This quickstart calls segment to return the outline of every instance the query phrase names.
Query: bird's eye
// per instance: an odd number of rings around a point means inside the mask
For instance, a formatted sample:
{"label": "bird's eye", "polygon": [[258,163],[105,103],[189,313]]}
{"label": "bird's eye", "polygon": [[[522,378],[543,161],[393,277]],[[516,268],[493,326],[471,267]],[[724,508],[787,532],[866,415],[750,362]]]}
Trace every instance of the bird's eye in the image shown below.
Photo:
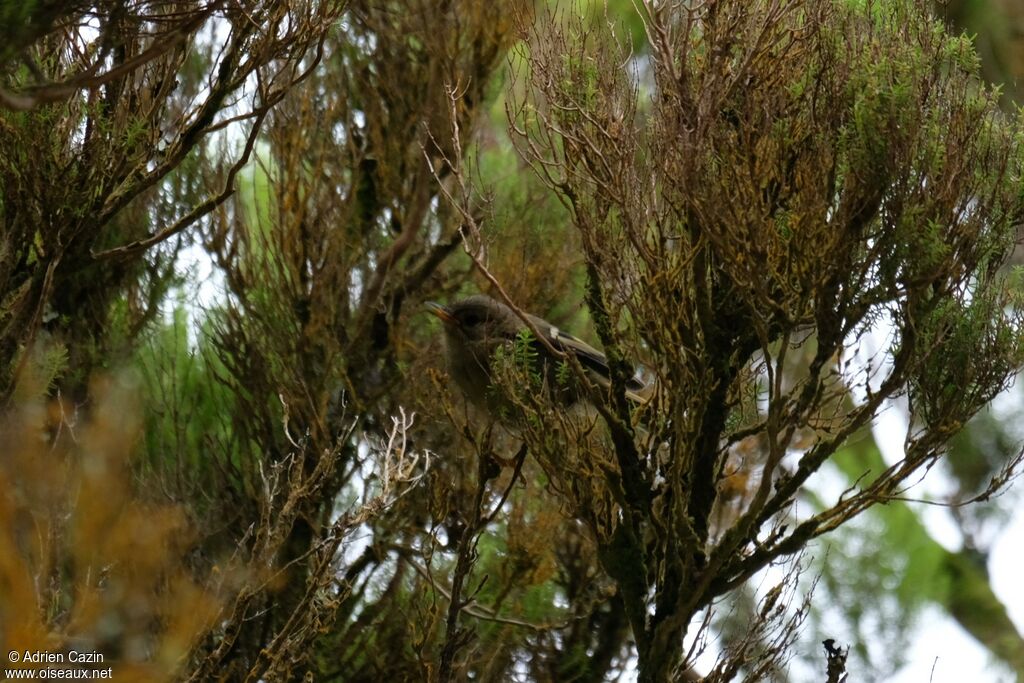
{"label": "bird's eye", "polygon": [[474,327],[482,322],[482,316],[476,312],[471,311],[466,313],[462,316],[462,324],[467,327]]}

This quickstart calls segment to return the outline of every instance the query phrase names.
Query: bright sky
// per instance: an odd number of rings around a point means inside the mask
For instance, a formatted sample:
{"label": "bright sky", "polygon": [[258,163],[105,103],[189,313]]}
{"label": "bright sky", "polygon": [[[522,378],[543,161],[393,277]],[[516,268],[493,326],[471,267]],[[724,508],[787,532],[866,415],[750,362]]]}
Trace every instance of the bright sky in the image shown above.
{"label": "bright sky", "polygon": [[[920,617],[906,665],[890,683],[1013,683],[1016,677],[1006,674],[999,675],[993,666],[991,654],[941,609],[933,606],[927,608]],[[1024,511],[1022,507],[1001,532],[989,558],[990,579],[993,590],[1006,607],[1019,632],[1024,632],[1024,584],[1021,580],[1021,568],[1024,564]],[[903,434],[906,430],[906,422],[899,408],[883,412],[874,428],[875,437],[887,462],[894,462],[902,457]],[[935,540],[954,551],[961,549],[962,539],[946,508],[920,504],[911,504]],[[941,472],[938,468],[929,474],[929,478],[941,478]],[[1020,492],[1014,491],[1006,495],[1020,496]],[[851,679],[857,679],[856,672],[851,672]]]}

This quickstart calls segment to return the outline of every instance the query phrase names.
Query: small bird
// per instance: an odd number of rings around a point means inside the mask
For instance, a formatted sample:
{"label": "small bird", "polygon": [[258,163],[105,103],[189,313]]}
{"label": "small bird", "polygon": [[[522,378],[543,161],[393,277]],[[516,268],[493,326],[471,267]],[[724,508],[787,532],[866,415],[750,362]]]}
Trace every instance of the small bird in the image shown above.
{"label": "small bird", "polygon": [[[492,362],[499,347],[512,348],[517,338],[530,327],[508,306],[485,295],[474,295],[447,306],[434,302],[427,302],[428,310],[443,321],[449,373],[470,401],[476,405],[493,409],[492,396]],[[526,314],[534,328],[555,350],[575,357],[590,379],[600,386],[610,386],[610,372],[606,356],[596,349],[539,317]],[[566,405],[574,404],[581,396],[581,391],[558,377],[559,366],[564,360],[554,357],[547,345],[536,339],[530,339],[529,343],[539,366],[536,370],[550,388],[561,387],[554,395]],[[635,375],[628,380],[625,388],[627,398],[639,404],[647,403],[653,392],[654,386]]]}

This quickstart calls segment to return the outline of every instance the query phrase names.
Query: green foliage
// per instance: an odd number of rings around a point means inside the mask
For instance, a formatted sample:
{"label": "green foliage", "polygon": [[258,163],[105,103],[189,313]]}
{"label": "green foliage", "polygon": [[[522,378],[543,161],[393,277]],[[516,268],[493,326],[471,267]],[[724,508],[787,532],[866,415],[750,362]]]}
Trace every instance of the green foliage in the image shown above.
{"label": "green foliage", "polygon": [[55,18],[68,11],[70,3],[59,0],[0,0],[0,64],[0,74],[8,71],[12,60],[24,47],[30,44],[47,31]]}
{"label": "green foliage", "polygon": [[912,380],[909,395],[912,410],[930,426],[945,434],[957,433],[974,413],[1007,386],[1008,381],[1024,361],[1024,334],[1019,305],[1012,305],[1001,290],[971,288],[964,303],[952,296],[921,303],[921,313],[914,317],[915,342],[921,350],[919,369]]}
{"label": "green foliage", "polygon": [[22,366],[22,377],[13,393],[19,401],[41,401],[56,389],[68,370],[69,354],[66,346],[45,336],[35,342],[29,350],[23,350],[14,361]]}
{"label": "green foliage", "polygon": [[234,394],[216,378],[224,373],[224,367],[208,344],[209,324],[194,327],[191,317],[196,314],[179,301],[167,319],[158,321],[145,334],[133,363],[141,378],[142,399],[149,408],[145,414],[144,447],[141,459],[155,478],[166,478],[168,486],[185,487],[178,495],[188,495],[190,487],[202,490],[216,484],[223,485],[216,477],[217,463],[211,456],[211,446],[217,445],[218,457],[239,465],[230,454],[232,447],[230,421]]}
{"label": "green foliage", "polygon": [[537,342],[530,330],[525,329],[518,331],[511,350],[511,361],[516,368],[527,375],[536,387],[543,381],[539,365],[539,352],[536,347]]}
{"label": "green foliage", "polygon": [[[555,8],[484,2],[310,2],[184,3],[180,13],[203,24],[148,53],[178,28],[159,3],[20,3],[0,2],[0,94],[21,96],[0,118],[0,396],[25,388],[66,398],[39,430],[75,458],[64,415],[96,413],[86,388],[97,369],[127,366],[140,379],[143,430],[131,473],[140,498],[177,500],[194,536],[169,523],[148,535],[193,539],[186,558],[144,547],[158,561],[154,576],[186,574],[212,588],[223,610],[198,635],[187,618],[171,653],[195,680],[608,679],[638,661],[643,680],[667,680],[684,666],[682,644],[705,611],[726,601],[737,609],[715,676],[764,680],[786,660],[802,607],[786,618],[780,584],[759,604],[748,578],[838,529],[825,586],[859,631],[884,618],[894,643],[924,601],[941,604],[981,634],[965,595],[1004,625],[982,575],[931,541],[909,508],[890,499],[946,452],[949,441],[1022,363],[1019,276],[1004,272],[1022,210],[1024,128],[999,113],[996,93],[981,86],[970,41],[949,35],[915,3],[730,0],[648,7],[623,0]],[[436,327],[423,324],[422,300],[447,300],[497,284],[522,307],[577,332],[589,324],[619,374],[643,362],[652,398],[628,401],[602,385],[584,393],[569,362],[544,364],[538,341],[526,329],[491,358],[493,410],[479,410],[448,389]],[[908,394],[914,430],[898,467],[850,447],[888,398]],[[186,246],[199,249],[223,277],[225,292],[215,308],[200,315],[175,263]],[[857,485],[846,496],[807,511],[813,476],[832,461]],[[54,565],[32,585],[57,587],[53,624],[70,623],[67,577]],[[871,328],[893,329],[863,373],[847,362]],[[953,470],[975,485],[1007,462],[997,457],[975,469],[953,458]],[[146,593],[156,595],[199,599],[186,582]],[[95,81],[60,90],[94,58]],[[893,588],[892,598],[864,604],[879,584]],[[137,509],[118,474],[117,500]],[[1005,642],[991,650],[1013,662]]]}
{"label": "green foliage", "polygon": [[555,374],[557,386],[560,388],[568,388],[574,380],[574,375],[570,366],[566,361],[560,361],[557,365]]}

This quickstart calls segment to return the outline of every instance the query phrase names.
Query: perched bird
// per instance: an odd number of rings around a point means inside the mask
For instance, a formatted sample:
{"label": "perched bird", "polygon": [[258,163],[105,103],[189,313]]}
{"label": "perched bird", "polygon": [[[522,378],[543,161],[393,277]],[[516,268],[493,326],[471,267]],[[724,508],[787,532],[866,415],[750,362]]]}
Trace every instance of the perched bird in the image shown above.
{"label": "perched bird", "polygon": [[[478,406],[492,408],[492,363],[499,348],[512,348],[520,334],[530,328],[514,311],[504,304],[484,295],[474,295],[447,306],[434,302],[427,302],[428,309],[444,323],[447,358],[449,373],[470,401]],[[537,333],[555,350],[575,357],[591,381],[601,386],[610,386],[610,372],[606,356],[596,349],[537,316],[527,315]],[[575,382],[566,382],[567,374],[558,379],[559,367],[565,361],[553,356],[547,345],[532,337],[529,341],[537,372],[559,400],[567,405],[574,403],[582,396]],[[646,403],[653,392],[653,386],[634,374],[626,383],[626,397],[637,403]]]}

